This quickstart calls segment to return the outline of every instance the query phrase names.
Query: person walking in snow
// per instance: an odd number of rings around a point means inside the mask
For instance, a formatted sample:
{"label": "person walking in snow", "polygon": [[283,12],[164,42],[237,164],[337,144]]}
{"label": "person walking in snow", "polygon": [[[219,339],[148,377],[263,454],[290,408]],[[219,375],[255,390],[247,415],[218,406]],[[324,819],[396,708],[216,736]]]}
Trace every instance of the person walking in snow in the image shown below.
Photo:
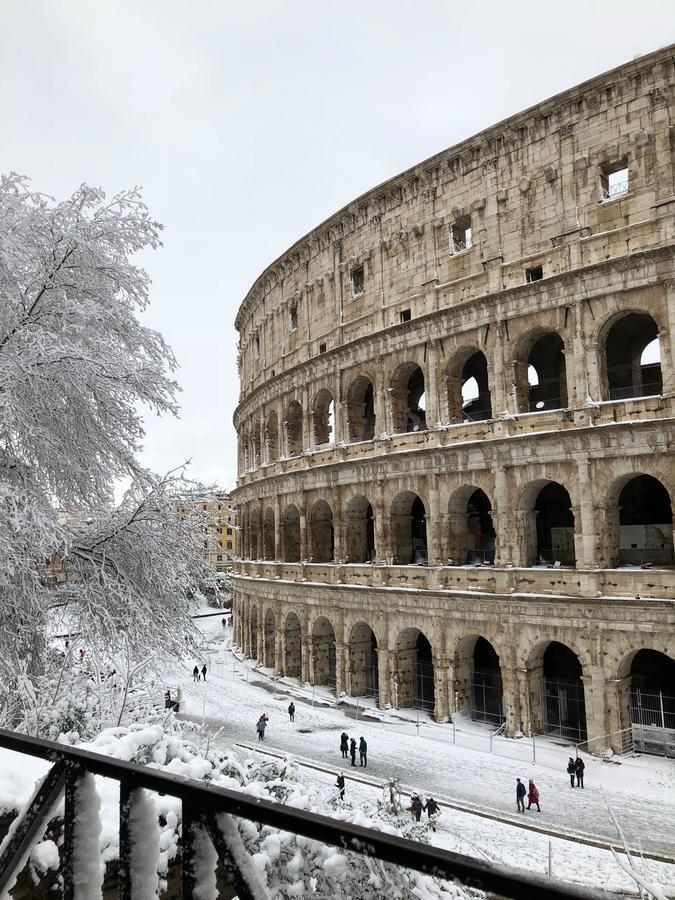
{"label": "person walking in snow", "polygon": [[530,779],[528,786],[528,804],[527,809],[529,810],[533,804],[536,805],[538,812],[541,812],[539,801],[539,792],[532,779]]}
{"label": "person walking in snow", "polygon": [[354,738],[351,737],[349,750],[351,758],[351,765],[355,767],[356,749],[356,742]]}
{"label": "person walking in snow", "polygon": [[294,722],[295,709],[295,705],[292,701],[289,705],[288,710],[290,722]]}
{"label": "person walking in snow", "polygon": [[569,756],[567,768],[567,772],[570,777],[570,786],[574,789],[575,783],[576,767],[575,760]]}
{"label": "person walking in snow", "polygon": [[196,664],[193,669],[193,681],[196,682],[200,680],[199,668]]}
{"label": "person walking in snow", "polygon": [[516,790],[517,808],[518,812],[525,812],[524,800],[526,793],[526,789],[524,783],[522,783],[520,778],[516,778]]}
{"label": "person walking in snow", "polygon": [[423,805],[420,797],[415,792],[411,796],[411,805],[409,808],[411,812],[411,816],[416,822],[420,821],[423,809]]}
{"label": "person walking in snow", "polygon": [[203,677],[203,679],[206,683],[207,669],[206,664],[204,664],[201,670],[201,673]]}
{"label": "person walking in snow", "polygon": [[347,733],[343,732],[340,739],[340,748],[343,759],[348,759],[349,743],[349,739]]}
{"label": "person walking in snow", "polygon": [[336,785],[339,790],[339,795],[341,800],[344,800],[345,788],[345,780],[344,776],[342,772],[340,772],[337,777]]}
{"label": "person walking in snow", "polygon": [[227,624],[227,621],[225,617],[222,617],[221,623],[222,621],[222,627],[225,628]]}
{"label": "person walking in snow", "polygon": [[262,714],[258,721],[257,720],[256,728],[258,735],[258,741],[264,741],[264,736],[266,727],[268,720],[267,714]]}
{"label": "person walking in snow", "polygon": [[575,761],[576,787],[584,788],[584,776],[585,764],[581,758],[577,757]]}
{"label": "person walking in snow", "polygon": [[80,648],[79,653],[79,657],[81,665],[84,661],[85,657],[85,650]]}
{"label": "person walking in snow", "polygon": [[172,707],[172,703],[169,689],[167,689],[164,696],[165,700],[164,707],[166,709],[171,709]]}
{"label": "person walking in snow", "polygon": [[367,767],[367,743],[362,735],[359,742],[359,748],[360,766]]}
{"label": "person walking in snow", "polygon": [[433,831],[436,831],[435,821],[440,815],[440,808],[437,802],[432,797],[428,797],[422,809],[428,812],[428,819]]}

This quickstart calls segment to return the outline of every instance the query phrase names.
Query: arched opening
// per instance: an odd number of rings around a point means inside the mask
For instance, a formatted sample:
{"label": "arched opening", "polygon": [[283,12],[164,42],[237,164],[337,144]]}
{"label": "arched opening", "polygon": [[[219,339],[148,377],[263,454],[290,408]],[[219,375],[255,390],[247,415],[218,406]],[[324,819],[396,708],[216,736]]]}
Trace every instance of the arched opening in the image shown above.
{"label": "arched opening", "polygon": [[300,517],[299,512],[296,506],[292,504],[285,509],[282,521],[284,561],[289,562],[300,562]]}
{"label": "arched opening", "polygon": [[537,338],[529,351],[517,360],[517,383],[516,387],[521,411],[539,412],[547,410],[566,408],[568,404],[564,344],[557,332],[546,332]]}
{"label": "arched opening", "polygon": [[630,668],[630,718],[634,750],[641,752],[662,755],[675,758],[675,659],[659,651],[644,649],[637,652],[633,657]]}
{"label": "arched opening", "polygon": [[319,616],[314,624],[312,639],[313,667],[313,683],[317,685],[324,685],[335,689],[336,683],[336,640],[333,626],[327,618]]}
{"label": "arched opening", "polygon": [[536,521],[536,553],[535,564],[551,566],[562,565],[575,566],[575,548],[574,544],[575,522],[569,494],[563,486],[556,482],[549,482],[539,491],[534,507],[534,514]]}
{"label": "arched opening", "polygon": [[291,401],[286,410],[285,428],[286,438],[286,452],[289,457],[300,455],[303,450],[302,423],[303,419],[303,412],[300,403],[296,401]]}
{"label": "arched opening", "polygon": [[284,667],[284,674],[289,677],[301,677],[302,667],[302,654],[301,625],[298,617],[295,613],[291,612],[286,616],[283,635],[284,639],[284,653],[283,657]]}
{"label": "arched opening", "polygon": [[658,327],[654,319],[647,313],[632,312],[614,318],[609,325],[604,342],[607,396],[611,400],[617,400],[661,394],[663,388],[660,349],[658,338]]}
{"label": "arched opening", "polygon": [[278,458],[279,454],[278,437],[278,425],[277,416],[275,411],[270,411],[268,414],[265,427],[266,445],[266,461],[270,463]]}
{"label": "arched opening", "polygon": [[433,657],[430,643],[426,636],[418,629],[410,628],[402,632],[396,643],[396,670],[393,688],[395,704],[399,709],[413,707],[427,710],[433,714],[435,706],[435,691]]}
{"label": "arched opening", "polygon": [[266,612],[264,622],[264,649],[263,666],[270,668],[274,668],[275,664],[275,639],[276,633],[274,612],[269,608]]}
{"label": "arched opening", "polygon": [[349,641],[349,656],[348,693],[353,697],[364,696],[373,697],[379,700],[379,681],[377,647],[377,641],[375,635],[370,626],[363,622],[359,622],[351,629]]}
{"label": "arched opening", "polygon": [[331,562],[334,558],[334,532],[332,510],[326,501],[322,500],[316,502],[312,508],[310,516],[311,562]]}
{"label": "arched opening", "polygon": [[249,511],[249,515],[250,559],[261,559],[263,555],[262,538],[262,529],[261,512],[258,507],[252,506]]}
{"label": "arched opening", "polygon": [[372,505],[365,496],[352,497],[348,504],[346,512],[347,524],[346,540],[347,544],[347,563],[370,563],[375,562],[376,554],[374,532],[374,517]]}
{"label": "arched opening", "polygon": [[398,367],[394,376],[391,387],[392,421],[393,429],[395,433],[422,431],[427,429],[425,403],[425,380],[423,370],[414,363],[406,363]]}
{"label": "arched opening", "polygon": [[313,407],[313,420],[314,444],[317,449],[327,446],[331,443],[334,427],[334,403],[332,395],[328,390],[322,389],[317,394],[314,400]]}
{"label": "arched opening", "polygon": [[473,720],[499,726],[505,721],[503,691],[499,658],[491,643],[480,635],[470,635],[465,637],[458,643],[455,654],[455,676],[456,708],[467,712]]}
{"label": "arched opening", "polygon": [[543,655],[543,729],[544,733],[563,737],[578,743],[587,739],[584,687],[582,679],[582,668],[578,657],[568,646],[553,640],[545,648]]}
{"label": "arched opening", "polygon": [[408,491],[398,495],[392,503],[391,512],[391,536],[393,559],[393,565],[407,565],[412,564],[427,565],[426,517],[424,504],[420,498],[412,492]]}
{"label": "arched opening", "polygon": [[652,476],[642,474],[630,479],[624,486],[618,498],[619,520],[619,534],[618,565],[655,565],[673,565],[674,560],[672,507],[668,492],[661,482]]}
{"label": "arched opening", "polygon": [[373,384],[367,376],[360,376],[349,386],[346,403],[347,409],[347,428],[350,442],[374,440],[376,422],[374,402],[374,395]]}
{"label": "arched opening", "polygon": [[275,559],[275,517],[274,510],[269,506],[265,511],[263,521],[263,557],[266,561]]}
{"label": "arched opening", "polygon": [[448,367],[447,384],[450,422],[468,422],[492,419],[491,398],[489,385],[487,360],[482,351],[472,348],[460,352]]}
{"label": "arched opening", "polygon": [[448,562],[452,565],[490,565],[494,563],[496,535],[493,523],[491,502],[482,489],[467,486],[462,488],[453,495],[449,508]]}

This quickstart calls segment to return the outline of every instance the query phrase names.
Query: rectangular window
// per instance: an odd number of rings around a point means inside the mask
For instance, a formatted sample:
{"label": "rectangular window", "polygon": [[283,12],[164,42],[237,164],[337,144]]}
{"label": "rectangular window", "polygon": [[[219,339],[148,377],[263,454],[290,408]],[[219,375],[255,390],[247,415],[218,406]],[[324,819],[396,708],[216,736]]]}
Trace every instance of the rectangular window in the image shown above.
{"label": "rectangular window", "polygon": [[222,558],[223,558],[221,554],[217,554],[217,562],[222,562]]}
{"label": "rectangular window", "polygon": [[411,309],[406,309],[400,312],[400,323],[410,322],[411,318]]}
{"label": "rectangular window", "polygon": [[326,343],[320,343],[319,346],[319,353],[325,353],[327,349],[327,347]]}
{"label": "rectangular window", "polygon": [[536,267],[526,268],[526,282],[531,283],[543,279],[543,266],[534,266]]}
{"label": "rectangular window", "polygon": [[255,357],[257,360],[260,356],[260,337],[258,333],[256,333],[254,341],[254,349]]}
{"label": "rectangular window", "polygon": [[470,249],[472,245],[472,235],[471,220],[470,216],[463,216],[452,225],[450,235],[450,252],[454,254],[460,253]]}
{"label": "rectangular window", "polygon": [[227,530],[227,536],[231,536],[232,534],[232,529],[228,527]]}
{"label": "rectangular window", "polygon": [[298,314],[297,305],[292,305],[289,310],[289,328],[291,332],[297,331],[298,326]]}
{"label": "rectangular window", "polygon": [[604,164],[601,169],[600,178],[600,189],[601,195],[600,202],[608,202],[624,196],[629,192],[629,171],[625,160],[620,161],[612,164]]}
{"label": "rectangular window", "polygon": [[363,265],[358,265],[351,270],[351,278],[352,296],[354,297],[358,296],[364,292],[364,288],[365,278]]}
{"label": "rectangular window", "polygon": [[231,550],[232,548],[232,543],[233,542],[229,541],[227,543],[227,550]]}

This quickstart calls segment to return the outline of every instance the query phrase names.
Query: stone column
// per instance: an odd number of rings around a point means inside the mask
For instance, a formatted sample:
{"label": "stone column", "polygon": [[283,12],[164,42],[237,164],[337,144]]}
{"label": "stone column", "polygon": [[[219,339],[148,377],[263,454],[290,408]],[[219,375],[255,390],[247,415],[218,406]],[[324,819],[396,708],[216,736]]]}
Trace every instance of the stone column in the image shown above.
{"label": "stone column", "polygon": [[377,492],[375,497],[372,502],[374,518],[374,531],[376,555],[376,562],[380,564],[385,564],[389,562],[391,558],[391,552],[389,518],[384,493],[384,482],[380,479],[377,483]]}
{"label": "stone column", "polygon": [[584,688],[584,694],[588,740],[592,742],[591,747],[593,753],[601,752],[605,748],[609,741],[599,740],[609,733],[610,729],[607,713],[608,706],[605,689],[606,687],[604,671],[600,666],[595,666],[582,676]]}
{"label": "stone column", "polygon": [[[578,508],[579,520],[575,512],[575,547],[577,559],[577,568],[596,568],[600,565],[597,530],[593,504],[593,488],[591,482],[589,461],[584,458],[577,460],[580,504]],[[579,540],[576,538],[580,530]]]}
{"label": "stone column", "polygon": [[495,564],[501,566],[508,564],[515,564],[516,560],[512,541],[514,512],[509,497],[507,472],[498,461],[495,471],[495,492],[492,518],[496,533],[495,544]]}
{"label": "stone column", "polygon": [[274,503],[274,559],[278,561],[283,560],[283,542],[282,519],[282,512],[280,500],[276,495]]}
{"label": "stone column", "polygon": [[310,548],[308,543],[306,501],[303,494],[302,500],[299,506],[300,547],[300,560],[305,561],[309,560]]}
{"label": "stone column", "polygon": [[491,394],[492,415],[494,419],[507,412],[514,412],[508,401],[512,394],[510,387],[506,385],[504,360],[505,350],[503,336],[503,325],[498,321],[495,326],[495,339],[493,351],[492,379],[489,383]]}
{"label": "stone column", "polygon": [[339,486],[335,486],[333,493],[334,500],[333,507],[334,550],[334,561],[338,564],[344,563],[347,555],[347,549],[346,520],[344,516],[342,497],[342,490]]}
{"label": "stone column", "polygon": [[586,345],[584,360],[588,390],[588,394],[592,400],[597,402],[608,399],[603,393],[600,374],[599,345],[597,342],[591,342]]}
{"label": "stone column", "polygon": [[500,666],[502,684],[503,702],[505,707],[504,712],[506,719],[506,732],[508,736],[513,737],[516,732],[520,730],[522,715],[521,697],[519,677],[517,668],[508,664]]}
{"label": "stone column", "polygon": [[532,729],[531,701],[530,694],[530,687],[529,670],[525,667],[516,667],[515,672],[517,683],[520,706],[520,715],[519,728],[524,734],[528,734]]}
{"label": "stone column", "polygon": [[442,553],[441,528],[440,501],[438,482],[438,477],[435,475],[428,476],[429,511],[427,526],[428,556],[428,565],[435,566],[443,564]]}
{"label": "stone column", "polygon": [[433,429],[440,425],[438,386],[438,349],[436,340],[432,340],[428,342],[427,367],[428,376],[425,385],[426,417],[425,415],[427,429]]}
{"label": "stone column", "polygon": [[276,631],[275,636],[274,663],[275,675],[281,675],[284,669],[283,636],[283,620],[281,610],[277,609],[275,616],[275,627]]}
{"label": "stone column", "polygon": [[277,439],[278,446],[277,450],[279,458],[287,456],[285,419],[282,399],[278,400],[275,405],[277,417],[277,426],[278,430]]}
{"label": "stone column", "polygon": [[336,688],[335,686],[336,697],[346,693],[346,668],[347,646],[343,641],[339,641],[336,636],[335,650],[336,656]]}
{"label": "stone column", "polygon": [[301,639],[302,654],[301,661],[301,679],[302,683],[312,683],[313,664],[312,643],[310,636],[303,632]]}
{"label": "stone column", "polygon": [[378,705],[380,708],[391,705],[390,668],[390,654],[388,649],[378,647],[377,651],[378,671],[378,680],[379,692]]}
{"label": "stone column", "polygon": [[310,419],[309,396],[308,388],[305,387],[302,392],[302,450],[305,451],[313,447],[313,429],[312,425],[313,419]]}
{"label": "stone column", "polygon": [[256,660],[264,665],[265,663],[265,642],[266,638],[265,634],[264,613],[262,602],[258,604],[257,627],[257,633]]}
{"label": "stone column", "polygon": [[668,318],[666,325],[667,331],[662,327],[658,334],[661,353],[661,364],[663,388],[662,394],[672,396],[675,392],[675,280],[668,280],[664,282],[666,307]]}
{"label": "stone column", "polygon": [[434,690],[435,700],[434,717],[437,722],[446,722],[450,714],[449,685],[448,683],[449,661],[445,656],[432,653],[432,659],[434,671]]}
{"label": "stone column", "polygon": [[608,712],[609,740],[610,745],[615,752],[622,752],[624,748],[624,735],[620,733],[631,727],[630,702],[631,675],[626,677],[614,679],[606,679],[605,686],[605,692]]}
{"label": "stone column", "polygon": [[447,560],[452,560],[452,565],[462,565],[466,560],[466,550],[468,549],[464,544],[466,543],[467,519],[467,515],[460,512],[450,512],[446,515],[447,529]]}

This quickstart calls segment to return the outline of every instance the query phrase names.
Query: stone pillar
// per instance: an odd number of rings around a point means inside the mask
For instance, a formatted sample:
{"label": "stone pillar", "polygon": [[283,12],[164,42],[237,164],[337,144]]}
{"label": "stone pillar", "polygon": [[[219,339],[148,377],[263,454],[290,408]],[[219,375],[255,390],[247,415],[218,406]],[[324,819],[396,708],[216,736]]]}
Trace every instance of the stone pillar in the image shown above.
{"label": "stone pillar", "polygon": [[434,717],[437,722],[441,723],[447,721],[450,715],[451,707],[449,693],[451,694],[452,687],[449,683],[448,674],[450,666],[449,661],[446,657],[432,653],[432,659],[434,671],[434,692],[435,700]]}
{"label": "stone pillar", "polygon": [[395,392],[393,388],[389,387],[383,391],[383,405],[385,413],[385,426],[384,430],[387,435],[391,435],[394,434],[394,398]]}
{"label": "stone pillar", "polygon": [[630,700],[631,676],[614,679],[606,679],[605,686],[605,691],[608,713],[609,743],[614,752],[622,752],[625,748],[624,735],[620,733],[631,727]]}
{"label": "stone pillar", "polygon": [[460,512],[452,512],[446,514],[447,532],[447,560],[452,560],[452,565],[462,565],[466,560],[466,545],[467,515]]}
{"label": "stone pillar", "polygon": [[282,512],[280,500],[276,495],[274,503],[274,559],[278,561],[283,560],[283,543],[282,518]]}
{"label": "stone pillar", "polygon": [[440,500],[438,482],[438,477],[431,474],[428,478],[429,512],[427,521],[428,565],[433,566],[443,565],[442,552],[441,527]]}
{"label": "stone pillar", "polygon": [[515,666],[505,664],[500,666],[501,677],[504,708],[504,712],[506,719],[506,734],[511,737],[520,730],[522,718],[522,711],[520,685],[518,671]]}
{"label": "stone pillar", "polygon": [[584,691],[586,718],[586,725],[589,742],[593,742],[591,746],[594,753],[606,748],[607,741],[599,740],[609,733],[610,729],[607,712],[608,707],[605,689],[606,687],[604,671],[600,666],[594,666],[582,676]]}
{"label": "stone pillar", "polygon": [[544,691],[543,658],[536,666],[529,666],[524,670],[527,683],[527,697],[529,716],[529,728],[534,734],[543,732],[544,718],[544,702],[545,704]]}
{"label": "stone pillar", "polygon": [[588,390],[588,394],[592,400],[597,402],[608,399],[603,393],[600,374],[599,344],[596,342],[591,342],[586,345],[586,350],[584,356],[584,360]]}
{"label": "stone pillar", "polygon": [[334,561],[338,564],[344,563],[347,556],[347,522],[344,515],[343,505],[342,490],[339,486],[335,486],[333,493],[334,501],[333,505]]}
{"label": "stone pillar", "polygon": [[526,667],[517,667],[515,670],[515,676],[517,680],[517,684],[520,706],[520,711],[519,730],[527,735],[532,729],[531,703],[530,694],[529,671]]}
{"label": "stone pillar", "polygon": [[658,334],[661,353],[661,364],[663,388],[661,393],[672,396],[675,392],[675,281],[667,280],[664,284],[666,295],[666,306],[668,318],[666,325],[667,331],[662,327]]}
{"label": "stone pillar", "polygon": [[309,559],[310,549],[308,542],[306,503],[304,494],[299,507],[300,546],[300,561],[306,561]]}
{"label": "stone pillar", "polygon": [[301,639],[302,654],[301,659],[301,683],[312,683],[313,666],[312,649],[312,642],[310,636],[303,632]]}
{"label": "stone pillar", "polygon": [[335,650],[336,656],[336,688],[335,686],[336,697],[346,693],[346,667],[347,645],[342,641],[338,641],[336,636]]}
{"label": "stone pillar", "polygon": [[274,669],[276,675],[281,675],[284,670],[284,665],[283,628],[283,620],[281,611],[277,610],[275,614],[275,631]]}
{"label": "stone pillar", "polygon": [[305,451],[313,447],[313,416],[309,415],[313,412],[309,409],[309,393],[307,388],[304,388],[302,392],[302,450]]}
{"label": "stone pillar", "polygon": [[391,705],[395,708],[400,708],[400,688],[398,676],[398,652],[394,650],[390,650],[388,655],[389,667],[390,701]]}
{"label": "stone pillar", "polygon": [[427,377],[425,385],[426,417],[426,423],[427,429],[432,429],[437,427],[441,424],[440,419],[438,387],[438,348],[436,340],[430,340],[427,346],[428,350],[427,357]]}
{"label": "stone pillar", "polygon": [[390,676],[391,672],[390,665],[390,654],[388,649],[378,647],[377,651],[378,669],[378,680],[379,692],[378,705],[380,708],[391,705],[391,693]]}
{"label": "stone pillar", "polygon": [[374,531],[376,554],[376,562],[382,564],[386,564],[390,562],[392,554],[390,536],[390,527],[388,511],[386,504],[384,490],[384,482],[380,479],[377,483],[377,489],[376,496],[372,501],[374,517]]}
{"label": "stone pillar", "polygon": [[509,497],[507,472],[498,461],[495,471],[495,492],[492,518],[496,533],[495,544],[495,564],[500,566],[516,563],[512,539],[512,528],[514,513]]}
{"label": "stone pillar", "polygon": [[378,438],[382,433],[386,432],[386,398],[384,390],[378,380],[373,386],[373,401],[375,417],[374,439]]}
{"label": "stone pillar", "polygon": [[[577,568],[596,568],[600,565],[598,539],[596,528],[596,518],[593,505],[593,487],[591,482],[589,461],[585,458],[581,458],[577,460],[580,505],[575,512],[575,546],[577,561]],[[577,520],[577,511],[580,516]]]}
{"label": "stone pillar", "polygon": [[509,402],[512,393],[505,380],[504,356],[505,352],[503,336],[503,325],[497,321],[495,328],[495,339],[493,351],[492,379],[490,383],[492,412],[493,419],[507,412],[514,412]]}

